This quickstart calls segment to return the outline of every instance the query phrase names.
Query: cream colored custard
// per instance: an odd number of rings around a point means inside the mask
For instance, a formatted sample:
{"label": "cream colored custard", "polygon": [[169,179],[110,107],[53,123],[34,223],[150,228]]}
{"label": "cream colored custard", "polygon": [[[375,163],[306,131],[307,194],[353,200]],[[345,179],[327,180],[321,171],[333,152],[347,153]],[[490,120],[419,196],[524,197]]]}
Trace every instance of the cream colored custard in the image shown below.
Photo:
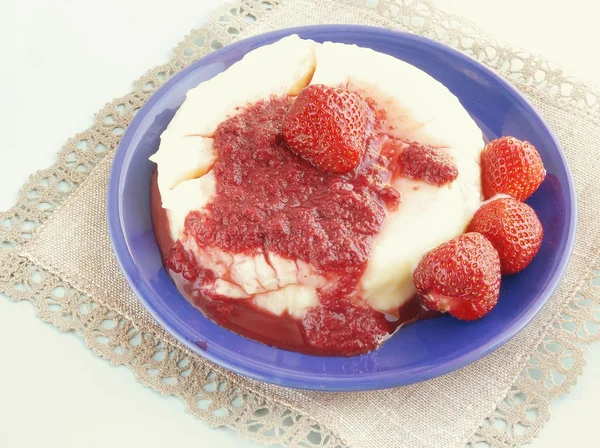
{"label": "cream colored custard", "polygon": [[[287,259],[274,253],[259,253],[253,256],[225,252],[218,247],[200,248],[182,232],[186,216],[191,211],[203,211],[216,193],[216,181],[211,169],[217,157],[213,147],[213,137],[218,126],[247,105],[275,96],[298,94],[308,83],[343,86],[373,100],[378,108],[386,111],[385,133],[402,140],[443,148],[454,160],[459,173],[457,179],[441,187],[406,178],[397,178],[392,185],[402,193],[402,202],[397,211],[390,212],[386,224],[377,238],[365,271],[355,292],[377,310],[391,313],[413,296],[412,269],[426,251],[462,233],[482,201],[479,156],[484,144],[481,131],[456,98],[446,87],[416,67],[387,55],[356,46],[329,42],[320,44],[293,35],[272,44],[256,49],[225,71],[188,92],[186,100],[162,135],[159,151],[150,158],[158,165],[158,185],[169,220],[172,238],[181,240],[185,248],[195,255],[199,265],[216,273],[216,280],[206,287],[221,295],[234,299],[251,298],[257,306],[276,314],[288,313],[300,319],[309,308],[319,304],[317,290],[328,288],[327,280],[305,261]],[[269,63],[269,72],[263,69]]]}

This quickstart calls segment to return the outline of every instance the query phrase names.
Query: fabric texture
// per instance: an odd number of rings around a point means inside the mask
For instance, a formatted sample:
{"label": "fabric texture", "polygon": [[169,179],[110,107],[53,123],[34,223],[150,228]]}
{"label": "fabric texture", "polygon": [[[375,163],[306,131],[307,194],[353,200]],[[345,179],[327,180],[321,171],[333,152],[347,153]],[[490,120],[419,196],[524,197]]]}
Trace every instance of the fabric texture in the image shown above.
{"label": "fabric texture", "polygon": [[[1,215],[0,290],[15,299],[33,301],[41,318],[64,330],[80,332],[94,353],[133,370],[140,382],[161,392],[179,396],[195,415],[215,426],[230,426],[249,439],[288,446],[369,448],[460,447],[481,442],[490,446],[518,446],[534,438],[549,417],[550,399],[567,392],[583,369],[585,346],[599,339],[600,288],[595,278],[600,267],[600,159],[595,154],[600,136],[600,101],[596,90],[542,58],[499,43],[467,21],[444,13],[427,0],[342,1],[290,0],[239,0],[216,11],[204,28],[192,31],[175,49],[172,60],[139,78],[130,94],[115,100],[97,113],[95,124],[66,143],[55,166],[35,174],[23,188],[16,206]],[[495,352],[456,372],[422,383],[390,390],[356,393],[326,393],[288,389],[247,379],[218,367],[186,349],[160,327],[132,293],[114,257],[107,230],[105,197],[112,160],[119,139],[135,113],[166,79],[205,54],[244,37],[286,27],[323,23],[348,23],[381,26],[421,34],[460,49],[509,79],[537,108],[560,140],[575,180],[579,204],[577,237],[572,257],[562,281],[543,310],[523,331]]]}

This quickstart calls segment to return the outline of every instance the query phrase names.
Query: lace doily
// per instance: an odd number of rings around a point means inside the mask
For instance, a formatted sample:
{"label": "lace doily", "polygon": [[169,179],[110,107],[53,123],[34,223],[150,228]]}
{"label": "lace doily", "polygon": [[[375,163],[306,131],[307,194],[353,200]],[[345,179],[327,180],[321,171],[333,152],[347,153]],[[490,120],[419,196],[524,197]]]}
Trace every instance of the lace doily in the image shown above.
{"label": "lace doily", "polygon": [[[20,255],[22,246],[29,241],[34,233],[116,147],[122,134],[135,113],[168,78],[197,59],[251,32],[256,23],[267,20],[272,12],[284,6],[285,0],[240,0],[214,11],[206,27],[191,32],[176,48],[171,61],[150,71],[134,83],[133,92],[114,101],[96,114],[96,120],[92,128],[75,136],[66,143],[53,166],[34,175],[22,189],[14,207],[0,215],[0,290],[15,300],[28,300],[34,305],[40,318],[64,331],[79,334],[93,352],[114,364],[129,366],[140,382],[162,393],[180,397],[194,414],[214,426],[230,426],[242,436],[256,441],[293,447],[342,447],[341,438],[314,420],[271,399],[233,386],[220,373],[207,368],[151,332],[136,329],[130,320],[83,293],[64,277],[44,269],[29,259]],[[567,393],[582,372],[586,346],[599,340],[600,309],[599,288],[600,259],[597,253],[590,274],[559,317],[546,331],[543,339],[505,398],[481,425],[468,444],[472,446],[519,446],[534,438],[548,419],[551,400],[561,394]],[[428,0],[338,0],[340,6],[369,10],[374,22],[385,19],[408,31],[432,38],[462,50],[495,70],[527,93],[551,99],[553,106],[568,114],[583,117],[600,127],[600,101],[595,90],[550,62],[521,50],[508,47],[479,31],[473,24],[442,12]]]}

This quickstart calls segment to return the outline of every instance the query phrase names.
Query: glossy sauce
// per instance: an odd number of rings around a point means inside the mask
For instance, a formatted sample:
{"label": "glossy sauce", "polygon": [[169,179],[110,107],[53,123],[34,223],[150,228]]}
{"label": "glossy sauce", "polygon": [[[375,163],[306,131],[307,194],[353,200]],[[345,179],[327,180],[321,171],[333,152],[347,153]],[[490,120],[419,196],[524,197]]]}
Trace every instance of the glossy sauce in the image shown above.
{"label": "glossy sauce", "polygon": [[401,196],[386,183],[393,169],[389,160],[380,155],[382,143],[389,137],[377,135],[376,120],[368,140],[369,144],[363,163],[354,171],[343,176],[323,172],[291,152],[281,140],[281,122],[292,100],[284,97],[256,103],[220,125],[214,143],[218,156],[213,171],[217,180],[217,195],[206,208],[208,213],[190,212],[185,223],[185,234],[200,247],[214,246],[231,253],[255,254],[272,252],[288,259],[306,261],[336,286],[319,292],[320,305],[309,310],[301,321],[285,314],[277,316],[255,306],[251,299],[233,299],[206,292],[205,286],[214,281],[214,274],[198,265],[194,256],[179,242],[171,241],[166,214],[162,206],[154,172],[151,187],[152,215],[155,232],[165,266],[180,291],[211,320],[239,334],[266,344],[290,350],[318,355],[355,355],[373,350],[399,328],[435,314],[424,309],[415,298],[394,313],[394,318],[364,305],[353,294],[368,262],[374,241],[385,222],[388,210],[401,206]]}

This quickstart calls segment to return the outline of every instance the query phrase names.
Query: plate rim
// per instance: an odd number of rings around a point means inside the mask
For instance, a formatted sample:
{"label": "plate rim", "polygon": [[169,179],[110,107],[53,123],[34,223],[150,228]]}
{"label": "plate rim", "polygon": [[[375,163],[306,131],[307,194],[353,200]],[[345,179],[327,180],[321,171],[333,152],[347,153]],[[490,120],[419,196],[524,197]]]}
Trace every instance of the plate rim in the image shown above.
{"label": "plate rim", "polygon": [[[373,26],[359,25],[338,25],[328,24],[286,28],[246,38],[221,48],[195,61],[169,79],[150,97],[133,118],[122,137],[116,149],[109,176],[106,200],[108,228],[112,246],[122,273],[138,299],[163,328],[173,337],[193,352],[222,367],[244,376],[269,383],[307,390],[346,391],[361,391],[383,389],[425,381],[448,373],[470,364],[495,350],[507,342],[528,325],[548,301],[562,279],[572,254],[577,226],[577,199],[573,176],[560,143],[544,119],[527,98],[513,85],[479,61],[445,44],[411,33]],[[388,371],[352,376],[321,375],[315,384],[307,376],[287,369],[278,371],[275,366],[261,369],[216,356],[214,352],[205,352],[192,341],[187,339],[182,332],[164,318],[152,303],[146,299],[135,277],[137,269],[124,236],[122,216],[119,205],[122,167],[135,132],[145,116],[144,109],[149,110],[174,85],[199,66],[206,65],[218,59],[224,54],[237,51],[249,44],[261,44],[275,41],[288,35],[306,32],[327,32],[327,30],[344,31],[351,33],[382,34],[434,47],[459,59],[465,66],[474,65],[483,70],[504,89],[510,91],[520,103],[532,111],[538,125],[544,128],[557,150],[566,174],[570,206],[564,210],[570,214],[565,249],[553,275],[532,307],[518,319],[512,322],[504,332],[471,351],[430,368],[415,368],[402,371],[403,380],[399,381]]]}

